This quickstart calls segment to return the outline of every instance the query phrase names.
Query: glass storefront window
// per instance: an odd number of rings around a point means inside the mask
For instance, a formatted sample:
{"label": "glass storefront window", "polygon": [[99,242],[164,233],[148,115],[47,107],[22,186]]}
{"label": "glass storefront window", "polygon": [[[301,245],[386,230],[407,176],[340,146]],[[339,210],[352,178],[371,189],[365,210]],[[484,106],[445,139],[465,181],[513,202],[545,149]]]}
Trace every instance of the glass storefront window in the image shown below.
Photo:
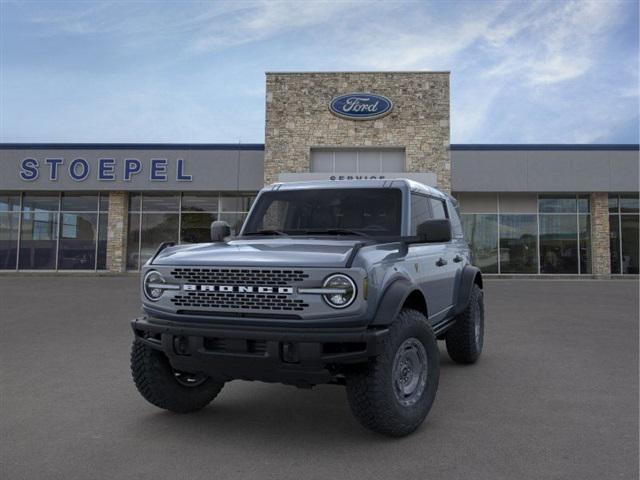
{"label": "glass storefront window", "polygon": [[[17,256],[20,213],[12,212],[0,211],[0,270],[14,270],[17,266]],[[8,201],[5,205],[12,205]]]}
{"label": "glass storefront window", "polygon": [[[59,270],[75,269],[92,270],[106,268],[106,254],[108,194],[73,192],[25,192],[22,196],[19,192],[0,193],[0,269],[43,270]],[[5,213],[7,209],[14,213]]]}
{"label": "glass storefront window", "polygon": [[623,214],[620,216],[621,244],[622,253],[621,258],[621,266],[623,274],[639,274],[639,215],[627,215]]}
{"label": "glass storefront window", "polygon": [[584,274],[591,273],[591,267],[590,202],[589,195],[584,194],[576,195],[540,195],[538,201],[539,215],[540,273],[575,274]]}
{"label": "glass storefront window", "polygon": [[462,214],[461,217],[464,235],[470,246],[472,254],[473,262],[485,273],[498,273],[498,238],[497,215],[493,214]]}
{"label": "glass storefront window", "polygon": [[220,208],[221,212],[247,212],[249,209],[251,204],[254,197],[250,196],[220,196]]}
{"label": "glass storefront window", "polygon": [[140,265],[139,261],[140,231],[140,221],[141,217],[140,213],[129,213],[128,220],[127,245],[127,269],[134,270],[138,270]]}
{"label": "glass storefront window", "polygon": [[[610,237],[611,274],[639,274],[640,250],[639,241],[639,207],[638,194],[609,194],[610,213],[609,217]],[[611,208],[612,205],[620,208]]]}
{"label": "glass storefront window", "polygon": [[255,195],[251,194],[236,194],[213,192],[186,192],[182,194],[143,193],[130,193],[129,204],[129,222],[127,244],[127,270],[137,270],[150,258],[162,242],[191,243],[210,242],[210,224],[218,219],[229,222],[233,236],[239,232]]}
{"label": "glass storefront window", "polygon": [[540,215],[540,273],[569,274],[578,274],[578,247],[577,226],[576,217],[573,215],[548,215]]}
{"label": "glass storefront window", "polygon": [[580,274],[590,274],[592,270],[591,269],[592,264],[591,257],[591,232],[590,215],[581,214],[579,217],[579,248],[580,270]]}
{"label": "glass storefront window", "polygon": [[540,195],[538,201],[539,213],[577,213],[577,199],[575,195],[569,196],[552,196]]}
{"label": "glass storefront window", "polygon": [[98,194],[62,193],[61,208],[64,211],[98,211]]}
{"label": "glass storefront window", "polygon": [[137,212],[141,210],[141,194],[139,193],[131,193],[129,196],[129,211],[135,211]]}
{"label": "glass storefront window", "polygon": [[20,211],[20,193],[4,192],[0,192],[0,212]]}
{"label": "glass storefront window", "polygon": [[169,194],[145,193],[142,198],[142,212],[175,212],[179,211],[179,203],[180,199],[179,194]]}
{"label": "glass storefront window", "polygon": [[[81,213],[75,212],[71,213],[61,212],[59,249],[58,254],[58,268],[68,270],[76,269],[89,270],[95,269],[96,259],[97,234],[98,218],[97,213]],[[97,207],[96,203],[93,208]]]}
{"label": "glass storefront window", "polygon": [[610,239],[610,263],[611,273],[616,274],[621,274],[621,263],[620,250],[621,246],[620,241],[620,230],[619,215],[609,215]]}
{"label": "glass storefront window", "polygon": [[590,200],[589,195],[578,195],[577,199],[578,201],[578,213],[589,214],[590,212]]}
{"label": "glass storefront window", "polygon": [[217,220],[217,214],[211,213],[183,213],[181,218],[180,243],[198,243],[209,242],[211,241],[210,228],[211,223]]}
{"label": "glass storefront window", "polygon": [[142,215],[142,222],[140,240],[140,265],[144,264],[153,255],[160,244],[164,242],[178,242],[178,221],[179,215],[176,213],[151,213]]}
{"label": "glass storefront window", "polygon": [[207,212],[218,212],[219,196],[217,193],[184,193],[182,199],[182,211]]}
{"label": "glass storefront window", "polygon": [[96,270],[102,270],[106,269],[107,246],[108,230],[108,216],[105,212],[101,212],[99,216],[98,243],[97,251]]}
{"label": "glass storefront window", "polygon": [[524,215],[509,214],[500,216],[500,273],[538,273],[537,247],[537,220],[536,215],[522,214]]}
{"label": "glass storefront window", "polygon": [[58,212],[38,211],[23,211],[20,237],[19,260],[19,269],[56,269],[58,218]]}
{"label": "glass storefront window", "polygon": [[52,211],[58,211],[59,207],[59,194],[41,193],[27,193],[23,194],[22,211],[33,211],[37,210]]}
{"label": "glass storefront window", "polygon": [[620,206],[620,213],[624,214],[625,213],[639,213],[639,197],[636,195],[621,195],[619,200]]}

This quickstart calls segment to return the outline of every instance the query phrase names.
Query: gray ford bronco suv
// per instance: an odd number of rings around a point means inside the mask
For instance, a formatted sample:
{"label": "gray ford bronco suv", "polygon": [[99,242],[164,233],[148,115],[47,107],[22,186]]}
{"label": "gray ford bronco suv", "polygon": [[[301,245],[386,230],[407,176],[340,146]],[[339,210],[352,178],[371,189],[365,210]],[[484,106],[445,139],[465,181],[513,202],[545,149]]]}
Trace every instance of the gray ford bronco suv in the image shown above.
{"label": "gray ford bronco suv", "polygon": [[437,339],[444,340],[449,356],[458,363],[476,362],[483,347],[483,282],[480,270],[470,263],[468,246],[464,240],[455,200],[435,189],[405,179],[308,182],[269,185],[259,193],[238,236],[231,239],[228,223],[214,222],[211,227],[212,243],[174,245],[165,243],[143,267],[141,274],[143,316],[131,321],[135,337],[131,357],[132,376],[142,397],[160,408],[182,413],[200,410],[216,397],[226,382],[236,379],[277,382],[304,387],[327,383],[345,385],[351,410],[364,426],[386,435],[399,436],[411,433],[423,422],[433,403],[438,386],[439,367]]}

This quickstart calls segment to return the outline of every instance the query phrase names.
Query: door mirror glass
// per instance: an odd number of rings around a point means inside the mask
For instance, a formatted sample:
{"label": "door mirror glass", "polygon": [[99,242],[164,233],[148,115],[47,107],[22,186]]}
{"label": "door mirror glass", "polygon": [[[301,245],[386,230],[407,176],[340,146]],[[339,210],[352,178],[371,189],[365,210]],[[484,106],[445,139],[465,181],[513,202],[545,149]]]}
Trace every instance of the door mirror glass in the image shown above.
{"label": "door mirror glass", "polygon": [[417,228],[417,236],[420,242],[429,243],[438,243],[451,241],[452,236],[451,231],[451,224],[449,219],[430,219],[419,224]]}

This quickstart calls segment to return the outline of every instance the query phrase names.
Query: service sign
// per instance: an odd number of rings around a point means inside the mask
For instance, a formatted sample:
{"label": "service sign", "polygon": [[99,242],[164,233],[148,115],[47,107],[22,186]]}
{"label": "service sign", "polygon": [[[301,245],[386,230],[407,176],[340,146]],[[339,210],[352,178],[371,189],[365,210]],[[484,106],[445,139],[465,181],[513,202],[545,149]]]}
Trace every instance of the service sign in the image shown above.
{"label": "service sign", "polygon": [[329,109],[333,114],[343,118],[354,120],[370,120],[382,117],[390,113],[393,107],[392,101],[385,96],[368,93],[351,93],[334,97],[329,104]]}

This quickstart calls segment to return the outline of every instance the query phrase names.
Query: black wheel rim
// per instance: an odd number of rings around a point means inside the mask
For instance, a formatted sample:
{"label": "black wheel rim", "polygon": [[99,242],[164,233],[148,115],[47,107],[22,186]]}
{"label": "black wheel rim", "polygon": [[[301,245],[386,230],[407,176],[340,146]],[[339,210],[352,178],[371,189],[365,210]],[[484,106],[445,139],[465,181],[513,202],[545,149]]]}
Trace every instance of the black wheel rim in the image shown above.
{"label": "black wheel rim", "polygon": [[414,404],[421,398],[426,386],[428,371],[428,361],[425,346],[417,339],[412,337],[405,340],[401,345],[397,351],[394,359],[392,373],[393,390],[396,398],[401,405],[406,406],[410,406]]}
{"label": "black wheel rim", "polygon": [[174,369],[173,374],[176,381],[181,385],[191,388],[196,387],[202,385],[206,381],[208,377],[201,373],[191,373],[179,371]]}

